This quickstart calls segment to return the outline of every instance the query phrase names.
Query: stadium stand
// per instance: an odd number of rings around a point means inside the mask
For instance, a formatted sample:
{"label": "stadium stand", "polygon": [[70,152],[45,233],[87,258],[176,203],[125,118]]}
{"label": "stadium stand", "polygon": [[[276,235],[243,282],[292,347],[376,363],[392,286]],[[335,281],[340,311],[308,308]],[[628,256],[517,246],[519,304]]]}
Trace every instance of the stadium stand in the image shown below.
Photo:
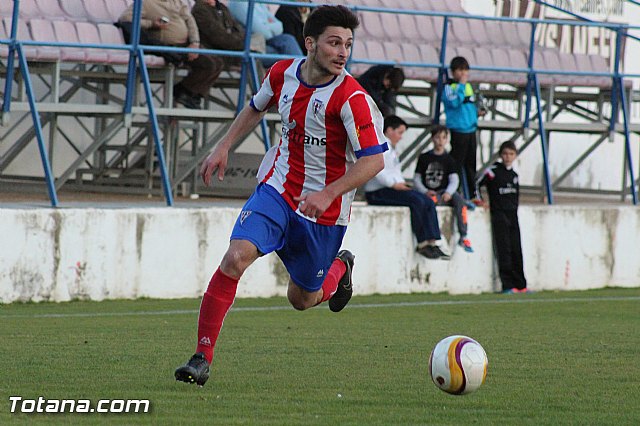
{"label": "stadium stand", "polygon": [[[407,89],[406,96],[416,95],[431,98],[431,113],[439,71],[447,68],[449,60],[456,55],[466,56],[476,69],[471,76],[475,81],[490,85],[489,92],[496,100],[520,98],[526,85],[531,27],[530,23],[473,18],[463,10],[460,1],[420,0],[351,0],[349,6],[358,6],[363,25],[356,35],[350,70],[356,77],[372,65],[358,60],[419,64],[424,66],[403,66],[408,78],[429,83],[425,89]],[[173,122],[162,121],[162,132],[174,158],[174,187],[194,176],[196,165],[210,146],[222,123],[234,114],[239,72],[231,70],[211,92],[208,111],[193,112],[172,107],[171,94],[162,89],[173,83],[184,71],[166,64],[163,58],[146,52],[145,61],[152,73],[153,94],[158,104],[160,117],[173,117]],[[102,44],[125,46],[121,31],[112,23],[133,0],[21,0],[18,38],[27,41]],[[101,90],[109,90],[112,104],[99,102],[82,111],[82,106],[51,109],[56,114],[68,114],[74,110],[77,117],[104,114],[110,118],[121,107],[129,54],[128,50],[73,47],[22,46],[28,61],[33,64],[32,73],[49,74],[50,78],[76,79],[76,83],[95,95]],[[564,53],[558,50],[536,46],[533,61],[535,68],[550,72],[537,75],[541,86],[551,92],[558,86],[582,86],[597,90],[583,95],[586,102],[602,102],[601,95],[612,88],[609,63],[602,56]],[[90,181],[94,183],[109,174],[119,177],[129,174],[131,165],[147,167],[147,177],[152,180],[157,178],[156,160],[142,155],[145,138],[151,139],[144,108],[137,108],[134,115],[134,129],[125,135],[127,148],[114,146],[105,133],[102,147],[82,152],[81,159],[85,159],[95,152],[102,150],[102,163],[88,168],[94,171]],[[11,30],[12,2],[0,1],[0,38],[8,39]],[[27,142],[30,134],[25,132],[0,160],[0,177]],[[521,116],[514,116],[511,122],[484,120],[485,130],[508,129],[520,131]],[[446,12],[455,14],[449,21],[444,65],[440,64],[443,30]],[[429,12],[433,15],[365,11],[362,7],[405,9],[411,11]],[[410,123],[415,127],[429,127],[431,120],[428,112],[413,110],[420,118]],[[177,158],[187,149],[171,145],[178,142],[185,146],[185,131],[191,135],[186,139],[199,141],[186,157]],[[0,43],[0,79],[4,75],[8,46]],[[18,111],[28,111],[23,95],[14,93]],[[108,154],[109,151],[137,151],[134,161],[124,155]],[[64,181],[74,174],[73,167],[80,168],[77,161],[66,168]],[[556,73],[552,71],[604,74],[579,76]],[[133,108],[145,105],[137,90]],[[600,122],[592,128],[608,132],[608,124]],[[157,187],[157,182],[146,181],[141,190]],[[421,139],[412,144],[416,153],[425,140]],[[106,117],[101,124],[96,126],[103,131],[109,127]],[[489,70],[492,68],[514,68],[515,72]],[[270,123],[272,136],[278,136],[274,123]],[[406,154],[403,160],[408,164],[414,154]],[[330,0],[330,4],[345,4],[340,0]],[[83,183],[85,178],[76,176],[76,183]],[[70,93],[61,95],[61,99],[71,98]],[[153,149],[147,148],[147,154],[153,155]],[[184,0],[190,7],[194,0]],[[83,64],[96,66],[87,70]],[[559,100],[562,94],[549,98]]]}

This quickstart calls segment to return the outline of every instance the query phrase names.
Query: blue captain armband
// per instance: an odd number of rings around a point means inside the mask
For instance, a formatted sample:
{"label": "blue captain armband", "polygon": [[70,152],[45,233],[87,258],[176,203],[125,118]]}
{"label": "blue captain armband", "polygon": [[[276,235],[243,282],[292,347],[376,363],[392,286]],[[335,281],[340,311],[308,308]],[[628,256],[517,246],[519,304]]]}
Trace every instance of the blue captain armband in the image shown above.
{"label": "blue captain armband", "polygon": [[382,153],[388,150],[388,146],[386,142],[385,143],[381,145],[377,145],[363,149],[359,150],[360,151],[355,152],[356,158],[361,158],[361,157],[373,155]]}

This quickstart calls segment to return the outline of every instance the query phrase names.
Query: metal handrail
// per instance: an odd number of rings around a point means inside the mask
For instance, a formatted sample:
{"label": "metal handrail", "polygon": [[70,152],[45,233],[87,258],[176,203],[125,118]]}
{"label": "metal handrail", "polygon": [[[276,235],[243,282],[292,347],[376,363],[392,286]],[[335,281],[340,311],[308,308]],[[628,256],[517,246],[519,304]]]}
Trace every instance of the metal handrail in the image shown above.
{"label": "metal handrail", "polygon": [[[613,84],[611,126],[617,121],[618,104],[622,103],[625,128],[626,150],[630,153],[628,129],[628,113],[625,102],[618,102],[624,98],[624,77],[640,77],[638,73],[622,73],[619,68],[622,37],[640,40],[627,32],[631,27],[625,24],[595,22],[570,12],[566,13],[582,19],[578,21],[551,19],[492,17],[458,13],[397,9],[354,5],[345,7],[355,11],[444,17],[440,62],[436,64],[409,62],[383,61],[350,58],[350,63],[375,64],[390,64],[411,67],[435,68],[439,70],[435,121],[439,120],[439,109],[444,76],[446,72],[445,55],[449,19],[454,18],[528,23],[532,26],[528,68],[494,67],[478,66],[473,68],[487,71],[527,73],[527,113],[524,127],[528,128],[531,99],[535,95],[540,110],[540,90],[537,74],[549,74],[587,76],[611,76]],[[256,3],[308,7],[316,7],[322,4],[281,0],[240,0],[250,3],[245,25],[246,31],[244,51],[229,51],[214,49],[192,49],[184,47],[152,46],[139,44],[141,0],[134,0],[132,38],[129,45],[110,45],[83,43],[45,42],[17,39],[18,12],[20,0],[14,0],[14,6],[10,39],[0,39],[0,44],[7,44],[9,48],[5,94],[2,107],[3,116],[10,112],[11,94],[13,75],[14,53],[18,53],[20,67],[23,74],[29,74],[22,46],[66,47],[129,50],[130,56],[124,112],[125,117],[131,114],[134,85],[137,72],[141,73],[146,95],[151,93],[148,71],[143,61],[145,52],[194,53],[242,58],[242,63],[238,101],[238,110],[244,106],[247,80],[250,76],[253,86],[258,81],[254,61],[258,59],[283,59],[289,56],[251,52],[249,47],[252,26],[253,8]],[[541,23],[574,26],[593,26],[607,28],[617,32],[614,71],[609,73],[537,69],[533,61],[536,45],[534,38],[535,26]],[[170,183],[162,152],[162,144],[153,102],[148,98],[147,103],[162,174],[165,197],[168,205],[173,203]],[[48,187],[52,187],[53,178],[50,165],[44,149],[41,126],[36,118],[37,112],[35,99],[30,99],[31,107]],[[545,132],[541,133],[548,201],[553,203],[547,162]],[[631,176],[633,203],[637,204],[633,166],[628,154],[628,168]],[[58,205],[54,188],[49,190],[52,205]],[[25,77],[27,93],[32,92],[31,81]],[[262,125],[263,135],[266,144],[268,136],[264,120]],[[542,127],[542,115],[539,111],[538,118]],[[541,0],[535,0],[539,3],[554,7]]]}

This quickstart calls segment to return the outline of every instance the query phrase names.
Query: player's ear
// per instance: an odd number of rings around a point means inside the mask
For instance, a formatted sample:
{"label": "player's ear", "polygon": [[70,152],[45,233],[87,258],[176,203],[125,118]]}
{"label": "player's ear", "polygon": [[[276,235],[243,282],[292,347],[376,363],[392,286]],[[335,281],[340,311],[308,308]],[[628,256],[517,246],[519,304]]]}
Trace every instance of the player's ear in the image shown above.
{"label": "player's ear", "polygon": [[315,51],[316,45],[316,41],[313,37],[309,36],[308,36],[306,37],[305,38],[305,46],[307,51],[312,52],[310,51]]}

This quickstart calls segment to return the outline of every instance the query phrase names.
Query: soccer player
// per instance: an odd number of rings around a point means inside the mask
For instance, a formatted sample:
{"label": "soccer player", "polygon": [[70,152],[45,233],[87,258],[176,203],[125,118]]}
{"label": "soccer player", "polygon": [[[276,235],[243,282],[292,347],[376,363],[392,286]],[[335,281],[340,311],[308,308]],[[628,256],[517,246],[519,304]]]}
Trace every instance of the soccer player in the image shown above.
{"label": "soccer player", "polygon": [[269,71],[258,92],[236,118],[228,131],[203,163],[200,172],[205,184],[209,185],[214,171],[221,181],[227,166],[229,148],[257,125],[267,110],[276,105],[281,116],[283,129],[280,141],[265,155],[259,173],[260,183],[241,211],[231,235],[229,247],[211,280],[201,302],[196,352],[188,362],[175,371],[176,380],[204,385],[208,378],[216,341],[226,315],[234,300],[238,281],[246,269],[260,256],[276,250],[290,275],[287,296],[294,309],[305,310],[326,301],[333,312],[340,312],[351,298],[354,255],[347,250],[338,251],[345,233],[355,189],[377,174],[384,166],[382,154],[387,148],[382,129],[382,117],[373,100],[345,69],[353,41],[353,31],[359,24],[357,16],[343,6],[320,6],[311,13],[304,27],[305,44],[308,52],[306,58],[278,61]]}

